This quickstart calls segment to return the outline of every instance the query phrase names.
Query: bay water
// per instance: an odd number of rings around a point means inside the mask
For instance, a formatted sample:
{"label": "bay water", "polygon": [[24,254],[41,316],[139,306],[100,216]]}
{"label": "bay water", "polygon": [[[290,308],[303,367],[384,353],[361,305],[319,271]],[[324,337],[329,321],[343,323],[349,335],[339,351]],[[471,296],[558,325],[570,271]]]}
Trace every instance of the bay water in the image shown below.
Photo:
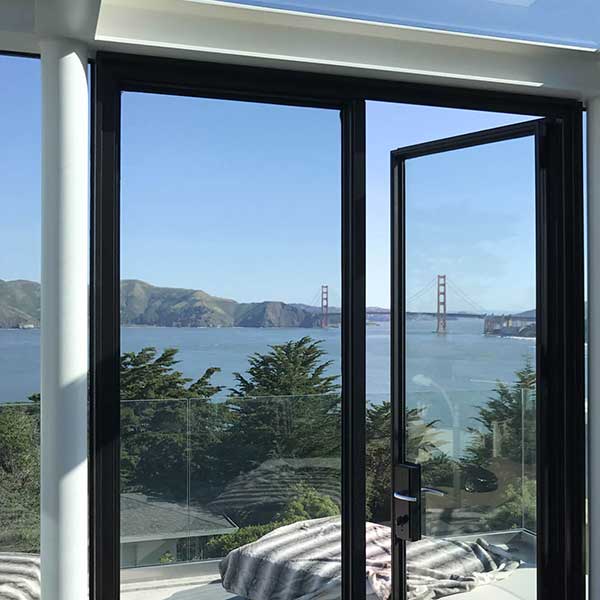
{"label": "bay water", "polygon": [[[522,368],[527,358],[535,364],[535,340],[483,335],[482,319],[460,318],[448,321],[448,334],[439,336],[435,332],[435,319],[424,317],[407,320],[406,359],[406,384],[408,405],[427,407],[427,417],[449,425],[456,416],[454,408],[459,407],[459,420],[464,427],[476,416],[478,408],[491,396],[498,381],[509,383],[515,380],[515,371]],[[177,368],[190,378],[198,378],[209,367],[219,367],[221,371],[214,375],[213,382],[226,388],[220,395],[224,400],[228,389],[235,384],[234,373],[246,371],[250,354],[268,352],[269,346],[308,336],[320,340],[328,359],[332,361],[330,372],[339,376],[341,369],[341,332],[340,328],[318,329],[284,328],[194,328],[122,327],[122,352],[138,351],[145,347],[155,347],[159,352],[170,347],[179,349]],[[39,330],[5,330],[0,330],[0,403],[22,402],[40,389]],[[390,322],[377,322],[367,326],[367,394],[369,403],[378,404],[390,399]]]}

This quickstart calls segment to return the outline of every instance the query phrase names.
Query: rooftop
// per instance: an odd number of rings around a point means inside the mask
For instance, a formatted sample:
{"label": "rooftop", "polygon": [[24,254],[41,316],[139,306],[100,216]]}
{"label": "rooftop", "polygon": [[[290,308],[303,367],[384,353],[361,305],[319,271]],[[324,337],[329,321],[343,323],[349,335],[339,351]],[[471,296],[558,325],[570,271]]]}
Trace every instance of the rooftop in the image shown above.
{"label": "rooftop", "polygon": [[234,523],[225,516],[212,512],[200,506],[190,505],[158,500],[141,493],[123,493],[121,497],[121,542],[126,543],[142,541],[171,539],[186,536],[204,536],[231,533],[237,529]]}

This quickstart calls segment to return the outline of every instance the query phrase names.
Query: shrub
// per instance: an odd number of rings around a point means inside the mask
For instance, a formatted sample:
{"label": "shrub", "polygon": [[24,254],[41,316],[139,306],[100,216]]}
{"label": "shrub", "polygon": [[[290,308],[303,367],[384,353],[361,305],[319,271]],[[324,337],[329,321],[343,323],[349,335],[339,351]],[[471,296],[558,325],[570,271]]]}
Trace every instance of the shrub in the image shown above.
{"label": "shrub", "polygon": [[234,533],[217,536],[207,542],[206,549],[206,558],[213,558],[226,556],[229,552],[239,547],[257,540],[268,533],[280,527],[300,521],[338,515],[339,509],[336,503],[328,496],[322,494],[310,486],[298,485],[294,487],[295,497],[289,501],[280,513],[275,516],[273,522],[259,525],[250,525],[239,529]]}
{"label": "shrub", "polygon": [[169,564],[175,562],[175,557],[174,557],[172,552],[168,551],[167,551],[161,555],[159,559],[159,563],[162,564]]}
{"label": "shrub", "polygon": [[205,558],[220,558],[225,556],[230,552],[235,549],[255,541],[274,530],[285,525],[291,524],[290,522],[278,521],[274,521],[266,524],[248,526],[239,529],[234,533],[216,536],[207,542]]}
{"label": "shrub", "polygon": [[24,552],[39,552],[40,504],[40,435],[39,406],[35,404],[0,408],[0,549]]}
{"label": "shrub", "polygon": [[336,503],[328,496],[320,493],[313,488],[305,485],[298,485],[293,487],[293,492],[297,496],[289,501],[282,512],[275,517],[277,521],[293,522],[310,519],[314,519],[338,515],[339,509]]}
{"label": "shrub", "polygon": [[491,530],[512,529],[524,527],[533,531],[536,531],[536,482],[529,478],[525,477],[522,479],[516,479],[514,483],[508,484],[504,492],[502,502],[490,515],[485,518],[485,524]]}

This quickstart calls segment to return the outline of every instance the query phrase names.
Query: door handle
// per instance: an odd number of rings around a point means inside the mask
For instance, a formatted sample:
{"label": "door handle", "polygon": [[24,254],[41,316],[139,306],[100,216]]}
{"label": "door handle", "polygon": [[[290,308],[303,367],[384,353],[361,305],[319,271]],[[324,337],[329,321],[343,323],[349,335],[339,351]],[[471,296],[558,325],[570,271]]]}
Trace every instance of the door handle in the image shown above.
{"label": "door handle", "polygon": [[393,473],[392,515],[394,536],[397,541],[415,541],[421,538],[421,507],[422,503],[421,470],[420,465],[412,463],[405,463],[394,466]]}
{"label": "door handle", "polygon": [[426,487],[422,487],[421,489],[421,493],[424,494],[434,495],[437,496],[442,497],[446,495],[446,492],[443,491],[436,488]]}
{"label": "door handle", "polygon": [[[446,492],[443,491],[436,488],[426,487],[421,487],[420,491],[422,495],[423,494],[428,494],[442,497],[446,495]],[[403,501],[407,502],[411,502],[415,503],[419,501],[416,496],[411,496],[397,492],[393,492],[394,499]]]}
{"label": "door handle", "polygon": [[394,471],[392,513],[394,533],[397,540],[414,541],[420,540],[422,535],[423,501],[423,496],[427,494],[442,497],[447,493],[436,488],[421,485],[421,466],[413,463],[405,463],[394,466]]}
{"label": "door handle", "polygon": [[418,502],[418,498],[414,496],[405,495],[398,492],[394,492],[393,497],[394,495],[394,499],[403,501],[415,503]]}

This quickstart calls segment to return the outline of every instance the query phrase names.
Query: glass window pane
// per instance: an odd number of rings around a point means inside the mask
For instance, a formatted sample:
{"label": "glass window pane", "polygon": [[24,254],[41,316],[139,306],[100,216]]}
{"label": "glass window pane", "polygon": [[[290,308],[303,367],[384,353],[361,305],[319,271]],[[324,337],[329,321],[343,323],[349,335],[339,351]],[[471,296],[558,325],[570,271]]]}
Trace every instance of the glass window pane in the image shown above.
{"label": "glass window pane", "polygon": [[[408,310],[406,325],[407,459],[421,464],[423,485],[441,492],[424,496],[423,534],[437,544],[475,543],[479,538],[510,551],[528,567],[511,573],[501,585],[504,593],[535,599],[535,439],[535,382],[526,364],[535,369],[535,338],[531,338],[531,319],[522,325],[529,330],[485,333],[484,314],[513,315],[535,308],[535,171],[533,139],[527,138],[406,161],[406,291]],[[377,557],[382,544],[390,541],[391,483],[390,327],[390,151],[401,147],[521,122],[523,116],[374,102],[367,104],[367,556]],[[437,334],[438,274],[447,276],[447,333]],[[414,575],[415,563],[410,564],[407,577]],[[367,592],[372,591],[373,579],[368,577]],[[491,586],[484,592],[494,598]]]}
{"label": "glass window pane", "polygon": [[[442,544],[460,539],[472,545],[469,552],[487,552],[496,563],[485,570],[497,581],[513,566],[535,567],[536,521],[536,436],[535,323],[536,287],[535,214],[535,142],[532,136],[406,160],[406,437],[407,459],[422,466],[424,533]],[[521,597],[535,598],[535,576],[517,575]],[[419,551],[422,541],[407,545],[408,560]]]}
{"label": "glass window pane", "polygon": [[[121,513],[122,598],[136,600],[141,580],[157,599],[195,592],[209,598],[255,597],[270,590],[281,598],[297,598],[301,590],[324,589],[339,595],[341,568],[340,506],[341,502],[341,340],[340,321],[341,255],[340,120],[338,111],[241,102],[127,93],[122,97],[121,364]],[[274,569],[262,568],[276,554]],[[149,580],[141,567],[155,567]]]}
{"label": "glass window pane", "polygon": [[313,0],[224,0],[228,2],[258,6],[410,26],[540,42],[594,49],[600,45],[599,27],[600,19],[600,7],[592,0],[574,0],[567,2],[560,0],[452,0],[441,3],[434,0],[412,0],[401,2],[390,0],[374,0],[368,3],[344,0],[327,0],[320,2]]}
{"label": "glass window pane", "polygon": [[[39,60],[0,56],[0,78],[2,89],[0,96],[0,129],[3,141],[0,145],[0,198],[3,208],[0,224],[0,553],[24,553],[31,555],[34,564],[39,563],[40,527],[40,317],[41,221],[40,166],[41,143],[40,136],[40,65]],[[13,567],[6,575],[4,590],[9,594],[18,594],[19,584]],[[4,555],[0,560],[0,572],[7,573],[6,565],[2,566]],[[27,557],[16,558],[11,561],[30,561]]]}

